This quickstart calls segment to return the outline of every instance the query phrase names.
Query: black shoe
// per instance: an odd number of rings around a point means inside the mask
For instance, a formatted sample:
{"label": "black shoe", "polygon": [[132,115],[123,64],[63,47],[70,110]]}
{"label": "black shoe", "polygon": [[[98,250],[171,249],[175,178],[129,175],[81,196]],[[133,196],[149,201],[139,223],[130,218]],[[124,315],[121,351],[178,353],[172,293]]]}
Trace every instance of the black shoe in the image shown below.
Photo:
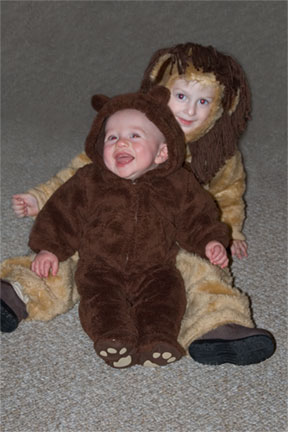
{"label": "black shoe", "polygon": [[14,331],[18,327],[19,321],[16,315],[10,308],[2,299],[1,301],[1,332],[5,332],[9,333]]}
{"label": "black shoe", "polygon": [[1,332],[13,332],[17,328],[20,321],[28,317],[25,303],[19,298],[14,289],[11,283],[5,280],[1,279],[1,315]]}
{"label": "black shoe", "polygon": [[271,357],[275,351],[276,347],[276,343],[273,335],[264,329],[250,328],[234,324],[227,324],[207,333],[190,344],[189,351],[190,356],[196,361],[203,364],[214,365],[219,365],[225,363],[231,363],[237,365],[247,365],[259,363]]}

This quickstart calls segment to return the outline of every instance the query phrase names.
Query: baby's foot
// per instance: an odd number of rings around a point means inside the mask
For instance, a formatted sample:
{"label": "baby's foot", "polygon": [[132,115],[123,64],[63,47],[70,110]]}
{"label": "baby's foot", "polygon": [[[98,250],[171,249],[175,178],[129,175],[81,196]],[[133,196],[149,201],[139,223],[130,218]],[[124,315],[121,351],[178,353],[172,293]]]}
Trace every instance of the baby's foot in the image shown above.
{"label": "baby's foot", "polygon": [[139,357],[139,364],[140,364],[146,367],[150,367],[165,366],[173,363],[181,358],[183,354],[181,350],[177,348],[173,345],[166,342],[156,342],[151,345],[149,345],[140,348]]}
{"label": "baby's foot", "polygon": [[133,354],[135,353],[134,346],[130,344],[119,340],[119,339],[112,338],[110,339],[100,339],[95,345],[95,349],[98,355],[110,366],[117,368],[126,368],[131,366],[135,363]]}

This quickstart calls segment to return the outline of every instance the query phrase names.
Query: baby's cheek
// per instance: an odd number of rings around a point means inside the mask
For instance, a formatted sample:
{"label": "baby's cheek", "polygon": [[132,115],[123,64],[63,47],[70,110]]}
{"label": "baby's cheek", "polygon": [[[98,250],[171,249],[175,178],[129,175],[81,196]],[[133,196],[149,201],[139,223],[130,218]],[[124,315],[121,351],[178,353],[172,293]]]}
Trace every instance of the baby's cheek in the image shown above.
{"label": "baby's cheek", "polygon": [[103,157],[103,159],[105,166],[109,168],[111,164],[112,157],[111,152],[108,148],[104,148]]}

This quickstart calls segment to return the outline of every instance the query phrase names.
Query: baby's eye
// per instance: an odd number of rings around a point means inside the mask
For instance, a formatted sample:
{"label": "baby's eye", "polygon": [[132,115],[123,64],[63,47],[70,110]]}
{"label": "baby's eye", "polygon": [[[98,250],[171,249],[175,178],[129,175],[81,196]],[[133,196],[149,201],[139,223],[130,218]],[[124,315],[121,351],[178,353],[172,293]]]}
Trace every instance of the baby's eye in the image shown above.
{"label": "baby's eye", "polygon": [[117,139],[118,138],[114,135],[110,135],[104,140],[107,141],[113,141]]}
{"label": "baby's eye", "polygon": [[185,100],[186,100],[186,96],[182,93],[176,93],[176,98],[182,101]]}
{"label": "baby's eye", "polygon": [[138,138],[141,136],[137,133],[131,133],[131,138]]}

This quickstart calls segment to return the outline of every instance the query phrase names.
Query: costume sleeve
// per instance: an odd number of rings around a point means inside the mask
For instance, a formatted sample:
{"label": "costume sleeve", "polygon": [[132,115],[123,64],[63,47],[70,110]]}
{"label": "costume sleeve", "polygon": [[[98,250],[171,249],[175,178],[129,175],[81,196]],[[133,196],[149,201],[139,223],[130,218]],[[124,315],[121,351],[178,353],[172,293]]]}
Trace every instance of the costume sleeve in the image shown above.
{"label": "costume sleeve", "polygon": [[45,203],[56,190],[69,179],[75,174],[78,169],[91,162],[87,155],[83,152],[78,155],[74,158],[72,160],[67,167],[61,170],[53,177],[45,183],[39,185],[26,192],[34,196],[37,200],[40,211]]}
{"label": "costume sleeve", "polygon": [[58,257],[59,261],[64,261],[74,254],[78,250],[81,237],[82,229],[81,214],[83,217],[83,209],[85,204],[86,198],[84,182],[80,170],[69,180],[58,189],[50,198],[39,213],[32,228],[29,239],[29,246],[33,251],[37,253],[42,250],[47,250],[53,253]]}
{"label": "costume sleeve", "polygon": [[195,253],[205,258],[205,248],[208,242],[213,240],[221,242],[226,249],[230,240],[230,230],[228,226],[220,221],[220,216],[218,208],[210,194],[202,188],[195,178],[193,174],[187,172],[188,180],[188,185],[185,200],[177,221],[178,242],[180,246],[190,252]]}
{"label": "costume sleeve", "polygon": [[245,206],[243,198],[245,190],[245,173],[242,161],[241,153],[239,151],[230,159],[229,159],[216,175],[210,183],[208,189],[218,204],[221,214],[221,220],[227,224],[232,229],[232,239],[245,240],[245,237],[242,232],[242,228],[245,216]]}

